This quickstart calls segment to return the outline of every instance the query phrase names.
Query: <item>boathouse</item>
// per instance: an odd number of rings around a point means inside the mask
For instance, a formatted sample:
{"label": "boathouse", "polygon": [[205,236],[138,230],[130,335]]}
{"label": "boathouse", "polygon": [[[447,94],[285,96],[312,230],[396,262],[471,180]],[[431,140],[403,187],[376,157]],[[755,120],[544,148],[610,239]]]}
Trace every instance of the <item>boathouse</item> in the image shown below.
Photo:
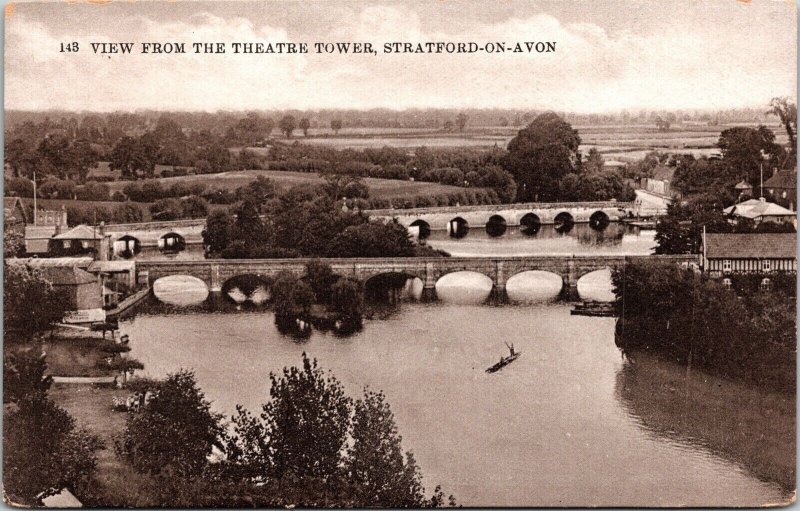
{"label": "boathouse", "polygon": [[712,277],[721,277],[734,274],[757,273],[793,273],[797,271],[796,256],[796,233],[704,233],[702,242],[701,261],[701,268]]}

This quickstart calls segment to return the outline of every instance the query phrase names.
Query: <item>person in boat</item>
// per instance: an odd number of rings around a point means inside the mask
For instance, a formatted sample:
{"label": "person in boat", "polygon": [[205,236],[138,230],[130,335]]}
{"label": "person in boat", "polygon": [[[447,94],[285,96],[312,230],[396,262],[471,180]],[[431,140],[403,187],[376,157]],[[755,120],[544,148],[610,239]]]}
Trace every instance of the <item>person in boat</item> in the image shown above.
{"label": "person in boat", "polygon": [[515,355],[515,351],[513,343],[509,346],[510,353],[510,357],[511,355],[512,357]]}

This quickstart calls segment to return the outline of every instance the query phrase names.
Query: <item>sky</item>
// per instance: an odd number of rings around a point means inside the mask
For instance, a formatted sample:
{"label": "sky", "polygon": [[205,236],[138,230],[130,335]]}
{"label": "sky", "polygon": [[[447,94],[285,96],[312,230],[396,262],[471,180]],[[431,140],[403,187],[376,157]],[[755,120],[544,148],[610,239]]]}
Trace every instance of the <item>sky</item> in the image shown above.
{"label": "sky", "polygon": [[[98,2],[18,3],[5,6],[5,109],[23,110],[130,111],[140,109],[206,111],[224,110],[418,108],[481,108],[546,109],[584,113],[647,109],[712,109],[763,106],[774,96],[796,96],[796,7],[792,1],[762,0],[677,1],[499,0],[492,2],[457,0],[401,1],[326,1],[310,2]],[[292,55],[193,54],[191,42],[215,42],[237,42],[370,42],[380,51],[377,55],[296,54]],[[385,42],[496,42],[555,41],[555,53],[511,54],[392,55],[379,53]],[[139,53],[141,42],[185,42],[189,53],[181,55],[146,55]],[[103,55],[92,52],[91,42],[136,42],[133,55]],[[59,52],[60,44],[79,42],[78,53]]]}

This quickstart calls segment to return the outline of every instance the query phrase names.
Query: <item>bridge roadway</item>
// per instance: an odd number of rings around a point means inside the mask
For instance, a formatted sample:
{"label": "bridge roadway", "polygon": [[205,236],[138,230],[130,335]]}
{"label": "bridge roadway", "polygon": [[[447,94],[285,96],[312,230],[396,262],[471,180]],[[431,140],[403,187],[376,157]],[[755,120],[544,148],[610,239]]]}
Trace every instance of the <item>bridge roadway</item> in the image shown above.
{"label": "bridge roadway", "polygon": [[[391,258],[317,259],[330,265],[334,273],[340,276],[353,278],[365,283],[371,278],[383,274],[398,273],[420,278],[424,285],[423,296],[427,299],[435,299],[435,284],[443,276],[452,272],[467,271],[480,273],[492,279],[494,296],[503,297],[507,280],[518,273],[535,270],[554,273],[562,278],[562,296],[569,299],[577,298],[577,283],[581,277],[596,270],[620,268],[631,262],[646,261],[672,263],[687,267],[698,262],[698,255],[662,255],[640,256],[608,255],[570,255],[564,256],[544,255],[540,256],[491,257]],[[313,259],[218,259],[191,261],[137,261],[136,265],[140,278],[147,278],[150,284],[160,278],[173,275],[188,275],[202,280],[212,292],[221,292],[226,281],[234,277],[244,275],[254,275],[268,282],[270,278],[282,271],[288,271],[299,276],[304,274],[306,264]]]}

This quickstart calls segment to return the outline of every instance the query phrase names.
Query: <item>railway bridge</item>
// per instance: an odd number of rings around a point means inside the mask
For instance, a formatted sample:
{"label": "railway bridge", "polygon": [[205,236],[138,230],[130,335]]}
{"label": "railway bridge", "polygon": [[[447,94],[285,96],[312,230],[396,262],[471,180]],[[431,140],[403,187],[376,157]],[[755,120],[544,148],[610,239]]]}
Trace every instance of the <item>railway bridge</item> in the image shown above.
{"label": "railway bridge", "polygon": [[[364,283],[376,276],[390,274],[400,274],[419,278],[424,284],[423,299],[435,299],[435,283],[446,274],[463,271],[478,272],[492,279],[494,297],[504,297],[507,280],[516,274],[527,271],[545,271],[559,275],[562,280],[562,298],[577,299],[577,283],[582,276],[597,270],[621,268],[630,262],[645,261],[672,263],[687,267],[698,264],[698,255],[623,256],[619,255],[579,255],[555,256],[478,257],[398,258],[316,259],[331,266],[334,273],[340,276],[353,278]],[[175,275],[188,275],[202,280],[212,292],[221,292],[226,282],[232,278],[247,275],[256,277],[268,284],[273,277],[283,270],[299,276],[304,274],[306,264],[313,259],[223,259],[219,260],[178,261],[136,261],[140,279],[146,278],[151,284],[160,278]]]}

